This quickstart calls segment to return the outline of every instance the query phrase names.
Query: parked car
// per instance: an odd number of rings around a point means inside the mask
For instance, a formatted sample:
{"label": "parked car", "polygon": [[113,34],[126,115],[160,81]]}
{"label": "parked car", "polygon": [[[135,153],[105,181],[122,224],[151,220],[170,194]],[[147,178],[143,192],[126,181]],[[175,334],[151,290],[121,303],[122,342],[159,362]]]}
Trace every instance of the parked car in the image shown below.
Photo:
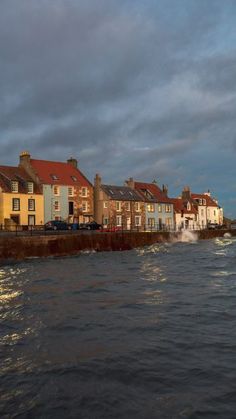
{"label": "parked car", "polygon": [[218,229],[220,227],[219,224],[215,223],[208,223],[207,228],[210,229]]}
{"label": "parked car", "polygon": [[100,230],[102,229],[102,225],[97,223],[98,222],[92,221],[90,222],[84,223],[80,223],[78,227],[81,230]]}
{"label": "parked car", "polygon": [[66,221],[58,220],[53,220],[49,221],[44,225],[46,231],[47,230],[67,230],[71,229],[71,227]]}

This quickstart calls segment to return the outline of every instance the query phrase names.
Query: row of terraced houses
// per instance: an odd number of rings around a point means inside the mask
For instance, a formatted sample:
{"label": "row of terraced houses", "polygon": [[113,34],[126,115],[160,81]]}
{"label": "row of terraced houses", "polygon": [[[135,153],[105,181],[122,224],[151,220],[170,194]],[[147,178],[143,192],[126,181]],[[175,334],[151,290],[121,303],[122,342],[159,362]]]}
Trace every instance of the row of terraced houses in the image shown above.
{"label": "row of terraced houses", "polygon": [[138,182],[131,178],[125,181],[122,186],[103,184],[100,175],[95,175],[94,186],[79,169],[77,160],[73,158],[68,159],[67,162],[58,162],[34,159],[25,151],[20,154],[19,163],[17,167],[7,166],[0,166],[0,224],[3,229],[13,225],[42,225],[51,220],[64,220],[70,223],[82,223],[94,220],[108,229],[112,226],[129,230],[135,228],[141,231],[159,229],[178,230],[182,228],[197,229],[205,228],[209,223],[223,224],[223,209],[219,206],[217,201],[211,197],[210,192],[200,194],[192,193],[189,187],[185,187],[180,197],[170,199],[166,185],[159,187],[156,181],[150,183]]}

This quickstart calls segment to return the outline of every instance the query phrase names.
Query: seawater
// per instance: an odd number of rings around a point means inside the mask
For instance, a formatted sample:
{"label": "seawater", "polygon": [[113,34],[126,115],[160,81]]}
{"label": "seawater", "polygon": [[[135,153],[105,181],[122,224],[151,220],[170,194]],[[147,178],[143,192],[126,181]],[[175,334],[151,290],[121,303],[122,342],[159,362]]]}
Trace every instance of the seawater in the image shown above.
{"label": "seawater", "polygon": [[0,405],[0,418],[167,418],[210,418],[235,419],[236,413],[236,241],[228,237],[215,240],[154,245],[150,247],[124,252],[85,253],[76,257],[35,260],[0,267],[1,336]]}

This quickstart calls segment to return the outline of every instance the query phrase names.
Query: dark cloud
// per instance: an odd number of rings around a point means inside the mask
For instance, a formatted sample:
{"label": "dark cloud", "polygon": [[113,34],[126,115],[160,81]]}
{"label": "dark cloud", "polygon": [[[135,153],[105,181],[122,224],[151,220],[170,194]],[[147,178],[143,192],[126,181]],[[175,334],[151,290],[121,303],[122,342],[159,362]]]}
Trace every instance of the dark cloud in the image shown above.
{"label": "dark cloud", "polygon": [[212,189],[225,206],[227,213],[236,215],[234,208],[234,163],[236,148],[235,132],[236,78],[235,67],[236,63],[234,18],[236,10],[235,2],[230,0],[226,3],[216,0],[201,2],[190,0],[131,1],[99,0],[76,1],[72,0],[20,0],[2,0],[0,19],[0,133],[2,164],[15,164],[22,149],[29,149],[34,157],[65,160],[71,155],[77,156],[81,167],[92,181],[95,172],[100,172],[106,182],[113,183],[120,182],[132,175],[141,180],[151,180],[156,177],[160,183],[167,183],[175,196],[185,184],[192,184],[196,191]]}

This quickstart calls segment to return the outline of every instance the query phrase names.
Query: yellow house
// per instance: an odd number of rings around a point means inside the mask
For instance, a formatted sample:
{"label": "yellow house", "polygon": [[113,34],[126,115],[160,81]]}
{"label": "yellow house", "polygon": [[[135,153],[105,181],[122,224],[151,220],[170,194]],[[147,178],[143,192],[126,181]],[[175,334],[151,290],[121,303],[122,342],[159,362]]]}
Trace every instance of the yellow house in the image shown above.
{"label": "yellow house", "polygon": [[3,227],[10,224],[23,225],[44,225],[44,208],[43,195],[41,192],[39,187],[32,179],[22,167],[0,166],[0,225]]}

